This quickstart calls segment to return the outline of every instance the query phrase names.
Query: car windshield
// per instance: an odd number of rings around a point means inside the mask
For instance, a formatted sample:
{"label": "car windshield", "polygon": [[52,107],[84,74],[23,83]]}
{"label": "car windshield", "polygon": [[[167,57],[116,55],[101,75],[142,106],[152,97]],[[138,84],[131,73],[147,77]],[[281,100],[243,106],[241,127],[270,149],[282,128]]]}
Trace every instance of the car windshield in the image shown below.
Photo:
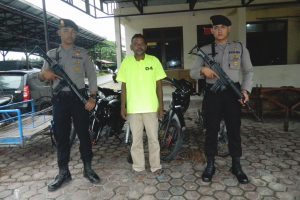
{"label": "car windshield", "polygon": [[1,76],[0,77],[0,89],[3,90],[20,89],[22,88],[23,78],[23,76],[13,75],[3,75]]}
{"label": "car windshield", "polygon": [[28,70],[33,68],[31,64],[26,62],[27,61],[17,61],[14,60],[10,61],[0,61],[0,71],[18,70]]}

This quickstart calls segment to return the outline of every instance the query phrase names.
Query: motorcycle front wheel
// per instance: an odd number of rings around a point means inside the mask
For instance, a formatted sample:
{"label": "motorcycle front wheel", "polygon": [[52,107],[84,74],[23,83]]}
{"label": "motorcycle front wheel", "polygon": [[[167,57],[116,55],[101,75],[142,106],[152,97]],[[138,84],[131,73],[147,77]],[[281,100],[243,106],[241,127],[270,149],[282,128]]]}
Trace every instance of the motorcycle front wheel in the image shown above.
{"label": "motorcycle front wheel", "polygon": [[218,142],[217,144],[218,156],[223,157],[225,157],[229,155],[228,142],[227,130],[226,128],[225,121],[223,120],[221,120],[220,125],[220,129],[218,133]]}

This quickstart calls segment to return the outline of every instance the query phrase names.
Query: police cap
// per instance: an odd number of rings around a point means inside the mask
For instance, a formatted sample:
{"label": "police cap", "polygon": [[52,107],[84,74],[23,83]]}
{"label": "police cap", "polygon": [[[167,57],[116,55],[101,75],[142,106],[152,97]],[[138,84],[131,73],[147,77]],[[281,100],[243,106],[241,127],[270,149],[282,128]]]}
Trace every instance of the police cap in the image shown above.
{"label": "police cap", "polygon": [[60,19],[59,22],[59,28],[68,27],[72,28],[76,31],[78,31],[78,26],[75,24],[76,23],[71,20],[67,19]]}
{"label": "police cap", "polygon": [[222,15],[213,15],[215,16],[211,16],[210,18],[212,22],[212,25],[222,25],[220,24],[227,26],[231,26],[231,21],[226,17]]}

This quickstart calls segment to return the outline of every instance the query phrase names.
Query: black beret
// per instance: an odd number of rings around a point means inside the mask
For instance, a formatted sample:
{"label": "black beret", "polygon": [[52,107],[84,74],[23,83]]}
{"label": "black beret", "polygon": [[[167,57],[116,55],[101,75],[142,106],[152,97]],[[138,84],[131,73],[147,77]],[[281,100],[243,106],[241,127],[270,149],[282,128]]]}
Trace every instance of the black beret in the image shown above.
{"label": "black beret", "polygon": [[76,23],[71,20],[67,19],[60,19],[59,22],[59,28],[65,27],[69,27],[75,29],[73,30],[78,31],[78,26],[75,24]]}
{"label": "black beret", "polygon": [[212,25],[222,25],[220,24],[227,26],[231,26],[231,21],[226,17],[222,15],[213,15],[215,16],[211,16],[210,18],[212,22]]}

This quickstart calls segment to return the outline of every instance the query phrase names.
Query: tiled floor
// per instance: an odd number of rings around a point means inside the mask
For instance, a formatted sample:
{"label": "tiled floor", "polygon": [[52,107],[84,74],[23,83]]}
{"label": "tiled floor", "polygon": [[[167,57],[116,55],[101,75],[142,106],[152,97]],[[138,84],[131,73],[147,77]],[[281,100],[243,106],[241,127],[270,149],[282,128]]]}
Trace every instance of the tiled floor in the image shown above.
{"label": "tiled floor", "polygon": [[[90,183],[82,176],[82,163],[80,159],[78,140],[74,145],[71,152],[70,168],[73,179],[69,184],[54,192],[47,192],[47,184],[52,181],[57,172],[56,155],[56,149],[52,147],[50,138],[46,136],[37,137],[22,147],[0,147],[0,199],[7,200],[27,199],[36,200],[50,199],[65,200],[94,200],[110,199],[114,200],[137,199],[143,200],[162,199],[182,200],[187,199],[218,199],[222,200],[231,199],[247,199],[251,200],[260,199],[300,200],[300,121],[291,121],[289,132],[283,132],[283,119],[266,119],[264,123],[259,123],[249,119],[242,119],[242,136],[243,156],[241,160],[244,169],[250,180],[250,184],[241,185],[229,171],[231,164],[231,157],[216,157],[216,163],[217,171],[211,183],[202,182],[201,175],[205,166],[202,150],[204,136],[196,122],[196,110],[197,100],[195,96],[190,108],[185,116],[187,128],[183,147],[177,159],[171,162],[162,162],[165,172],[162,176],[155,177],[149,170],[149,165],[145,173],[137,174],[132,173],[130,164],[126,161],[128,148],[124,143],[113,137],[102,141],[93,148],[94,155],[93,164],[94,169],[98,173],[102,180],[100,184],[94,185]],[[103,86],[118,89],[119,85],[109,83]],[[171,93],[171,89],[167,88],[166,96]]]}
{"label": "tiled floor", "polygon": [[300,199],[300,131],[299,122],[293,122],[289,132],[282,132],[282,121],[274,119],[261,124],[248,119],[242,119],[242,136],[244,153],[242,159],[243,168],[250,178],[250,184],[240,185],[229,171],[231,161],[229,157],[216,157],[217,171],[211,183],[202,183],[201,176],[204,167],[202,150],[203,144],[203,134],[195,122],[195,109],[190,109],[186,115],[187,128],[184,146],[177,160],[167,163],[162,163],[165,170],[163,175],[156,177],[150,172],[148,167],[146,173],[136,175],[131,172],[131,166],[126,162],[127,146],[113,137],[102,141],[93,148],[94,153],[93,166],[103,181],[99,184],[95,185],[88,182],[82,175],[82,164],[78,150],[79,146],[78,141],[72,149],[70,165],[73,180],[57,191],[51,193],[47,191],[47,185],[57,173],[55,148],[51,146],[50,137],[38,137],[23,147],[0,147],[0,199],[35,199],[40,200],[44,199],[73,200],[106,199],[173,199],[252,199]]}

